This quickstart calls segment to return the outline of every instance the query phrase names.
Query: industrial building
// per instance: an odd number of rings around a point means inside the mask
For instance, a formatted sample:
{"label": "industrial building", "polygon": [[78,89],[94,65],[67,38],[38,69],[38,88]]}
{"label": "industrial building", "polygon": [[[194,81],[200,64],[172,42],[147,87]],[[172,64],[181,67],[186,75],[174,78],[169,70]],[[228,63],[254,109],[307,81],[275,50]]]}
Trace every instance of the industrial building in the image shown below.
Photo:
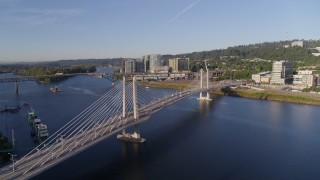
{"label": "industrial building", "polygon": [[264,84],[269,84],[270,82],[271,76],[271,72],[267,71],[269,72],[263,72],[256,74],[252,74],[252,80],[256,83],[261,84],[259,83]]}
{"label": "industrial building", "polygon": [[302,86],[300,87],[308,88],[313,87],[317,85],[318,78],[315,70],[306,70],[302,71],[298,71],[298,73],[297,75],[293,75],[293,84],[297,86]]}
{"label": "industrial building", "polygon": [[271,78],[270,83],[273,84],[291,84],[293,79],[293,65],[291,61],[277,61],[273,63],[272,68]]}

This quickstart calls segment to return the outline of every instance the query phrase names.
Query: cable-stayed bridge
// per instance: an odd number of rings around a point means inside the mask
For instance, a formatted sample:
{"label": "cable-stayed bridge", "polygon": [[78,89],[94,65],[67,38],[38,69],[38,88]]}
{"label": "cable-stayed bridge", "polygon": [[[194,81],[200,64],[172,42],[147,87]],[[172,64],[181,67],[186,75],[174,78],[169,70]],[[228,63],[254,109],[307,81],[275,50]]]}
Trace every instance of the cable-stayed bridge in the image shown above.
{"label": "cable-stayed bridge", "polygon": [[[202,73],[200,87],[195,85],[198,81],[192,82],[190,85],[191,88],[176,92],[172,94],[164,96],[153,92],[149,89],[138,85],[134,76],[132,82],[126,82],[125,77],[123,81],[117,85],[58,130],[47,139],[23,157],[15,162],[11,165],[0,170],[0,179],[24,179],[32,177],[53,166],[71,157],[118,132],[133,125],[138,124],[148,119],[154,113],[180,100],[192,95],[200,93],[200,100],[206,100],[206,98],[202,98],[202,93],[214,87],[209,85],[208,80],[205,89],[202,85]],[[220,88],[231,84],[222,84],[224,85],[214,86],[215,88]]]}

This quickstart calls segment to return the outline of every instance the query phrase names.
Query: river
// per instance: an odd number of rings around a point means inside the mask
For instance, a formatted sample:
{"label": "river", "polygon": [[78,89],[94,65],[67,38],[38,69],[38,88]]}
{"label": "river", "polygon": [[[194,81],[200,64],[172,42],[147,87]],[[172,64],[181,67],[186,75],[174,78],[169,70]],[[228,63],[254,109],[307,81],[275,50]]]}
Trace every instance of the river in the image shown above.
{"label": "river", "polygon": [[[191,96],[157,112],[147,121],[135,127],[147,141],[145,144],[127,144],[119,141],[113,136],[33,178],[34,179],[188,179],[318,179],[320,175],[319,167],[320,161],[320,107],[316,106],[284,103],[224,96],[214,96],[212,102],[197,102],[197,96]],[[16,96],[14,90],[14,84],[0,84],[0,105],[15,105],[24,101],[29,103],[36,110],[38,115],[48,126],[50,132],[52,133],[111,88],[111,84],[109,80],[85,76],[78,76],[59,83],[63,92],[54,94],[49,91],[50,85],[40,85],[34,82],[28,82],[20,83],[20,94]],[[26,118],[26,112],[31,107],[23,107],[18,114],[0,114],[0,130],[5,135],[11,136],[11,129],[14,129],[16,142],[15,152],[21,155],[34,146]],[[173,90],[159,89],[163,93],[169,93]]]}

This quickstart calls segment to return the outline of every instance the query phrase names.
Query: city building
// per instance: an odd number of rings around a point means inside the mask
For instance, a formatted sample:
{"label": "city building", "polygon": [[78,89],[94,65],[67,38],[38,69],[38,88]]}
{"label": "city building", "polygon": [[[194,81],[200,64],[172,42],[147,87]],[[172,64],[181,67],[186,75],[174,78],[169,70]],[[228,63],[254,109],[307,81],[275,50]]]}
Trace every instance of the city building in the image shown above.
{"label": "city building", "polygon": [[160,54],[153,54],[151,55],[150,56],[150,73],[156,73],[156,69],[160,66],[160,62],[161,56]]}
{"label": "city building", "polygon": [[316,86],[317,84],[318,78],[315,70],[305,70],[303,71],[298,71],[298,73],[297,75],[293,75],[293,84],[297,86],[302,86],[307,88]]}
{"label": "city building", "polygon": [[150,55],[146,55],[142,57],[142,58],[144,62],[144,72],[147,73],[156,73],[156,70],[158,66],[160,66],[161,55],[159,54],[152,54]]}
{"label": "city building", "polygon": [[189,71],[189,58],[173,58],[169,59],[169,70],[172,72]]}
{"label": "city building", "polygon": [[317,48],[313,48],[319,52],[317,53],[312,53],[313,56],[319,57],[320,55],[320,47],[315,47]]}
{"label": "city building", "polygon": [[146,73],[150,71],[150,55],[144,55],[142,58],[143,63],[144,65],[143,64],[144,68],[144,73]]}
{"label": "city building", "polygon": [[178,63],[177,58],[172,58],[170,59],[169,60],[169,71],[172,72],[178,72]]}
{"label": "city building", "polygon": [[264,75],[266,76],[261,76],[260,83],[263,84],[270,84],[271,78],[271,73],[269,74]]}
{"label": "city building", "polygon": [[154,73],[164,73],[168,74],[169,69],[168,66],[157,66],[156,68],[155,66]]}
{"label": "city building", "polygon": [[293,65],[291,61],[277,61],[273,63],[271,77],[270,83],[273,84],[291,84],[293,79],[292,80],[293,72]]}
{"label": "city building", "polygon": [[138,58],[137,60],[136,58],[135,65],[135,72],[140,73],[144,73],[144,63],[143,59]]}
{"label": "city building", "polygon": [[270,83],[271,73],[272,72],[263,72],[256,74],[252,74],[252,80],[256,83],[263,83],[265,84]]}
{"label": "city building", "polygon": [[303,41],[293,41],[291,44],[292,47],[296,46],[303,47]]}
{"label": "city building", "polygon": [[289,48],[291,46],[289,45],[284,45],[283,47],[285,48]]}
{"label": "city building", "polygon": [[135,61],[131,59],[127,59],[129,60],[125,60],[124,63],[124,72],[127,73],[134,73],[135,71]]}

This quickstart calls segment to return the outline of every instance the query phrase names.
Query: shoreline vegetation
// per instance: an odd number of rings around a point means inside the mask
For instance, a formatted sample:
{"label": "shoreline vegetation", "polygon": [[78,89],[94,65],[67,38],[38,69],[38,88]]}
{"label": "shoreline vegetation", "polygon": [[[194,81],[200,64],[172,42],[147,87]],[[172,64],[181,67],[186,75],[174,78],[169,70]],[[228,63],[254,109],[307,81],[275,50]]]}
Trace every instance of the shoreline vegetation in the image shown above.
{"label": "shoreline vegetation", "polygon": [[[60,82],[71,77],[70,75],[78,73],[91,73],[96,72],[96,67],[92,65],[82,65],[80,66],[70,66],[66,67],[52,66],[18,66],[14,68],[12,67],[7,67],[7,69],[3,67],[1,72],[12,73],[15,75],[28,76],[36,76],[37,78],[37,82],[40,83],[49,83]],[[65,74],[69,74],[69,76],[65,76]]]}
{"label": "shoreline vegetation", "polygon": [[142,82],[140,83],[144,86],[145,86],[157,88],[161,88],[176,89],[186,89],[194,87],[196,87],[197,84],[191,83],[194,81],[190,80],[181,80],[177,81],[152,81],[146,82],[148,81]]}
{"label": "shoreline vegetation", "polygon": [[8,138],[2,135],[1,131],[0,133],[0,165],[8,161],[9,160],[9,156],[7,151],[5,151],[12,148],[12,146],[8,140]]}
{"label": "shoreline vegetation", "polygon": [[[255,99],[266,100],[285,102],[292,103],[302,104],[315,105],[320,105],[320,95],[316,95],[301,93],[296,93],[284,91],[269,90],[259,91],[251,89],[245,88],[238,88],[234,89],[228,88],[225,88],[221,89],[217,89],[208,91],[216,95],[221,95],[239,97]],[[160,88],[179,89],[184,89],[194,87],[198,84],[189,84],[192,82],[187,80],[186,81],[182,80],[179,81],[164,81],[158,82],[154,81],[146,82],[142,82],[142,85],[150,87]]]}

